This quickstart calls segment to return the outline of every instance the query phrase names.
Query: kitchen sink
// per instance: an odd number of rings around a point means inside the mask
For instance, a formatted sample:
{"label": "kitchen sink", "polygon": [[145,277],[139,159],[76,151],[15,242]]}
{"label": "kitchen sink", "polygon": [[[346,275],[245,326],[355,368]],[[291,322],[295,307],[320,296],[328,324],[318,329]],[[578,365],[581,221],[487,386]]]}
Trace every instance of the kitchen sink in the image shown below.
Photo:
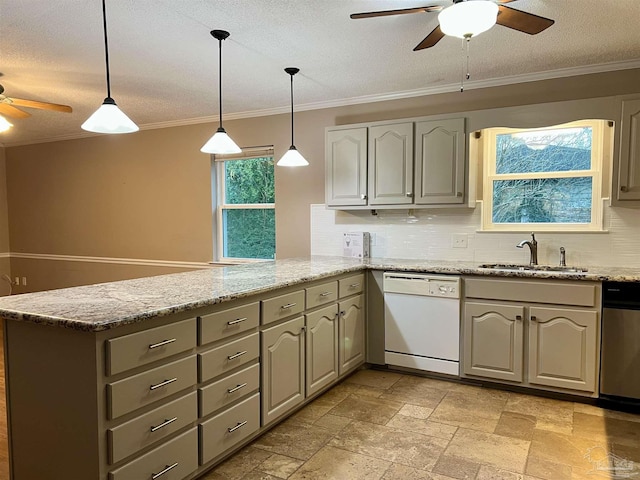
{"label": "kitchen sink", "polygon": [[535,265],[502,264],[483,264],[478,267],[481,268],[485,268],[497,270],[516,271],[548,272],[573,273],[587,273],[588,269],[579,267],[561,266]]}

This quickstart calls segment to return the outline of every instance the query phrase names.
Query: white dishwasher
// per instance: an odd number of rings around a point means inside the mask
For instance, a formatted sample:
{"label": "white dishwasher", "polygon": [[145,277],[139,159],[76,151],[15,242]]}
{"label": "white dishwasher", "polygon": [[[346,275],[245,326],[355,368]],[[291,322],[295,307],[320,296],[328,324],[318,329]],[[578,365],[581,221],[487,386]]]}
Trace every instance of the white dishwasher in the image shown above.
{"label": "white dishwasher", "polygon": [[383,281],[385,312],[385,362],[389,365],[459,376],[460,326],[460,277],[455,277],[396,272],[385,272]]}

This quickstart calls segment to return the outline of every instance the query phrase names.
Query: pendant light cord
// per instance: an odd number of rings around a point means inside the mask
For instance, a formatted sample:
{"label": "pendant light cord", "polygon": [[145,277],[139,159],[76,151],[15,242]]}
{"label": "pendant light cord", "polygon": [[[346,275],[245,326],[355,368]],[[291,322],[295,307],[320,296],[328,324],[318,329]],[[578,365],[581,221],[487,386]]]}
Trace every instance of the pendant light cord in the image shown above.
{"label": "pendant light cord", "polygon": [[293,85],[293,74],[290,74],[291,86],[291,90],[290,94],[291,98],[291,146],[295,146],[294,137],[294,112]]}
{"label": "pendant light cord", "polygon": [[222,43],[223,39],[219,39],[219,129],[223,129],[222,120],[222,109],[223,111],[222,102]]}
{"label": "pendant light cord", "polygon": [[105,51],[106,77],[107,89],[107,98],[111,99],[110,80],[109,57],[108,46],[107,28],[106,13],[106,7],[105,0],[102,0],[103,22],[104,39]]}

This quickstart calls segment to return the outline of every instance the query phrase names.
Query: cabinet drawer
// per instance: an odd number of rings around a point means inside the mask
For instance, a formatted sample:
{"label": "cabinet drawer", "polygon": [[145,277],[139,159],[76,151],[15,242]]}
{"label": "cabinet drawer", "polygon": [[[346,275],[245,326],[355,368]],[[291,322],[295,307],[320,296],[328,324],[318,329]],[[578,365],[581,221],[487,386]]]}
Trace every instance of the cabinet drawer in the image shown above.
{"label": "cabinet drawer", "polygon": [[113,375],[190,349],[196,347],[196,318],[179,322],[112,339],[106,340],[106,375]]}
{"label": "cabinet drawer", "polygon": [[263,325],[301,313],[305,307],[305,292],[302,290],[291,293],[275,297],[262,301],[262,323]]}
{"label": "cabinet drawer", "polygon": [[359,274],[339,280],[339,297],[341,298],[352,295],[362,293],[364,289],[364,285],[365,279],[363,274]]}
{"label": "cabinet drawer", "polygon": [[109,473],[109,480],[136,480],[157,478],[164,480],[182,480],[198,468],[198,442],[197,429],[194,428],[140,457]]}
{"label": "cabinet drawer", "polygon": [[201,453],[200,464],[204,465],[258,430],[260,426],[260,394],[256,393],[255,395],[234,406],[209,420],[200,424],[199,428]]}
{"label": "cabinet drawer", "polygon": [[259,332],[255,333],[202,353],[198,354],[199,372],[199,381],[202,382],[213,378],[246,364],[259,357]]}
{"label": "cabinet drawer", "polygon": [[259,303],[257,302],[251,304],[229,309],[203,316],[199,318],[199,344],[202,345],[222,339],[254,328],[259,325]]}
{"label": "cabinet drawer", "polygon": [[178,392],[195,384],[196,380],[196,359],[195,355],[150,370],[107,385],[107,395],[109,410],[109,418],[112,419]]}
{"label": "cabinet drawer", "polygon": [[181,429],[197,419],[197,410],[196,391],[166,404],[143,415],[107,431],[109,450],[109,464],[115,463],[151,444]]}
{"label": "cabinet drawer", "polygon": [[598,290],[595,283],[583,282],[530,281],[522,280],[490,280],[474,278],[465,278],[465,297],[470,298],[490,299],[512,301],[522,301],[530,303],[539,303],[580,306],[590,307],[596,305]]}
{"label": "cabinet drawer", "polygon": [[317,286],[306,288],[306,309],[310,309],[333,302],[338,299],[338,284],[337,280],[332,282],[328,282]]}
{"label": "cabinet drawer", "polygon": [[220,409],[232,402],[258,389],[259,387],[259,364],[255,364],[251,366],[205,387],[199,389],[199,407],[200,417],[203,417]]}

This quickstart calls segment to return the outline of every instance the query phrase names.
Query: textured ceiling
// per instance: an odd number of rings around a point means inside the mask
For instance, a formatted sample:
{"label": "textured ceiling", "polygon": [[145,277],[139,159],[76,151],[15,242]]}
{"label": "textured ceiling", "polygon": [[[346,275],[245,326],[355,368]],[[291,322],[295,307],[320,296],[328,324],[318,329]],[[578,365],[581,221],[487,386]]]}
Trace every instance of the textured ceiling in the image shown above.
{"label": "textured ceiling", "polygon": [[[349,13],[439,4],[450,5],[452,0],[226,0],[107,0],[112,93],[119,106],[141,127],[215,117],[218,108],[217,87],[217,43],[208,32],[215,28],[229,30],[232,36],[223,43],[224,111],[230,118],[252,112],[287,111],[289,99],[289,78],[282,68],[295,65],[302,70],[295,78],[296,105],[301,109],[359,101],[360,97],[377,98],[404,92],[454,91],[459,85],[462,61],[461,40],[446,37],[434,47],[417,52],[411,51],[437,24],[437,14],[427,13],[356,20],[349,19]],[[80,125],[99,106],[105,96],[104,59],[100,0],[0,0],[0,79],[6,95],[71,105],[75,113],[69,114],[29,109],[32,118],[11,120],[15,128],[0,134],[0,143],[8,146],[83,135]],[[639,0],[517,0],[511,7],[554,19],[557,23],[539,35],[530,36],[498,25],[471,41],[471,86],[494,81],[566,69],[612,64],[600,70],[640,65],[640,35],[636,32],[640,13]]]}

